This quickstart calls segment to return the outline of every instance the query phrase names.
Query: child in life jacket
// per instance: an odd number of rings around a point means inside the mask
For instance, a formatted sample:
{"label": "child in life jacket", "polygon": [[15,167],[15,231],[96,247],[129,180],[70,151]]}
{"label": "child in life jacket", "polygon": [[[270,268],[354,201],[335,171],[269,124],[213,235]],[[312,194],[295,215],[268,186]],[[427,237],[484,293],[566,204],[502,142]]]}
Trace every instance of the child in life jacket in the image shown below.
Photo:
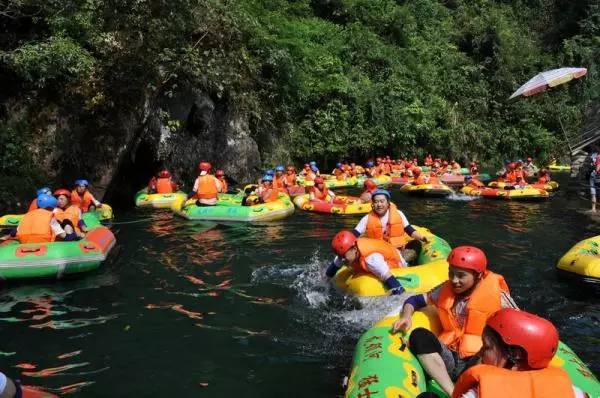
{"label": "child in life jacket", "polygon": [[28,212],[32,211],[38,208],[37,203],[37,196],[44,194],[50,195],[52,193],[51,189],[47,187],[43,187],[43,188],[38,189],[36,193],[36,198],[31,201],[30,204],[28,208]]}
{"label": "child in life jacket", "polygon": [[66,233],[65,241],[73,241],[83,239],[88,230],[87,226],[82,218],[82,212],[79,207],[70,203],[70,192],[66,189],[58,189],[53,194],[57,201],[57,206],[53,209],[54,216]]}
{"label": "child in life jacket", "polygon": [[21,220],[16,230],[12,230],[9,235],[3,236],[0,240],[4,240],[15,237],[23,244],[28,243],[48,243],[57,240],[65,239],[66,233],[55,218],[53,211],[57,205],[57,199],[50,195],[42,194],[37,197],[37,202],[38,208],[25,214]]}
{"label": "child in life jacket", "polygon": [[84,179],[79,179],[75,181],[75,189],[71,193],[71,204],[79,206],[82,212],[94,211],[98,208],[102,207],[102,203],[95,199],[95,197],[88,191],[89,182]]}
{"label": "child in life jacket", "polygon": [[284,177],[284,185],[286,188],[293,187],[297,186],[297,181],[296,170],[294,166],[290,165],[289,164],[286,168],[286,173]]}
{"label": "child in life jacket", "polygon": [[[400,253],[396,248],[387,242],[378,239],[358,238],[352,231],[340,231],[334,237],[332,241],[332,248],[338,257],[344,261],[357,272],[367,272],[376,276],[389,290],[391,295],[398,295],[403,293],[404,289],[400,283],[390,271],[390,269],[402,267],[407,265]],[[326,272],[326,277],[334,277],[341,265],[340,263],[334,266],[330,265]]]}
{"label": "child in life jacket", "polygon": [[486,320],[497,311],[503,308],[516,308],[503,277],[488,270],[486,256],[480,249],[470,246],[459,246],[452,250],[448,257],[449,269],[449,280],[424,295],[412,296],[405,301],[398,321],[393,324],[392,332],[411,330],[412,322],[411,318],[415,310],[421,309],[428,304],[436,307],[443,328],[439,336],[424,328],[417,328],[410,333],[409,344],[411,351],[418,359],[426,373],[437,382],[448,395],[452,395],[454,387],[453,381],[466,369],[476,364],[480,360],[476,355],[482,347],[482,335]]}
{"label": "child in life jacket", "polygon": [[165,194],[172,193],[177,191],[178,187],[176,183],[172,181],[172,176],[168,170],[160,170],[150,181],[147,188],[147,192],[150,194],[154,194],[156,193],[161,194]]}
{"label": "child in life jacket", "polygon": [[273,177],[273,187],[281,192],[286,192],[285,187],[285,178],[284,174],[285,170],[284,166],[278,165],[275,170],[275,174]]}
{"label": "child in life jacket", "polygon": [[558,348],[559,338],[557,330],[551,322],[528,312],[507,308],[498,311],[488,318],[482,337],[483,345],[479,353],[481,363],[466,370],[457,381],[452,394],[453,398],[586,398],[587,394],[573,385],[567,371],[549,365]]}
{"label": "child in life jacket", "polygon": [[335,194],[330,190],[327,187],[325,183],[323,178],[319,176],[314,181],[314,186],[309,188],[309,197],[310,201],[333,202],[335,198]]}
{"label": "child in life jacket", "polygon": [[218,194],[224,191],[220,181],[210,173],[212,166],[209,162],[202,161],[198,167],[199,171],[199,175],[196,179],[193,188],[194,196],[197,200],[196,204],[199,206],[213,206],[217,204]]}

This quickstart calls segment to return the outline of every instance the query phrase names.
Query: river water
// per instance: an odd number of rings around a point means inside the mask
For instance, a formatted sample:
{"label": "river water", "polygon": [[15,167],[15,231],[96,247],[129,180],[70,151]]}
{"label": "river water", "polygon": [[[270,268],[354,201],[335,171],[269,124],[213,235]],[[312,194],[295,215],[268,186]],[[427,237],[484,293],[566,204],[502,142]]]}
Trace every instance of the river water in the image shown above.
{"label": "river water", "polygon": [[[116,397],[135,396],[222,397],[242,394],[246,397],[278,397],[283,396],[332,397],[344,394],[340,384],[350,365],[354,346],[361,332],[403,300],[396,297],[361,302],[340,296],[321,278],[322,271],[330,258],[329,240],[338,229],[354,227],[360,216],[340,217],[297,212],[288,219],[265,225],[225,225],[183,221],[167,212],[131,211],[118,212],[114,227],[118,242],[108,261],[97,271],[76,279],[33,284],[7,284],[0,295],[0,370],[29,384],[74,397]],[[600,369],[600,306],[597,289],[583,289],[581,284],[564,281],[554,270],[557,261],[576,241],[599,234],[600,222],[582,211],[589,204],[560,192],[545,203],[515,203],[462,198],[442,199],[413,199],[392,188],[394,200],[413,224],[426,226],[453,245],[472,244],[485,249],[494,270],[504,275],[519,306],[550,318],[558,326],[563,340],[575,350],[597,375]]]}

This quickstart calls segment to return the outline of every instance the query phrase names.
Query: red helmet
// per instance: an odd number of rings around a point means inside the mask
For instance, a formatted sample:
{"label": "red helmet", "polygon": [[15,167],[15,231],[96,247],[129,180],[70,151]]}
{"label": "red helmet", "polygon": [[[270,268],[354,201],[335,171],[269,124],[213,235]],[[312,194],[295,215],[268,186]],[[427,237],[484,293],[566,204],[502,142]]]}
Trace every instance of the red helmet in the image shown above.
{"label": "red helmet", "polygon": [[449,165],[448,164],[448,161],[444,161],[441,163],[445,166]]}
{"label": "red helmet", "polygon": [[530,313],[510,308],[502,309],[493,314],[487,321],[487,326],[496,331],[507,345],[521,347],[527,352],[527,363],[533,369],[539,369],[546,368],[556,353],[559,341],[559,336],[557,330],[551,322],[545,319]]}
{"label": "red helmet", "polygon": [[530,157],[528,157],[527,160],[529,162],[531,162],[533,159]]}
{"label": "red helmet", "polygon": [[418,168],[414,168],[413,167],[412,172],[414,176],[419,176],[421,173],[421,169],[417,167]]}
{"label": "red helmet", "polygon": [[476,162],[471,162],[471,166],[474,167],[476,166]]}
{"label": "red helmet", "polygon": [[225,175],[224,170],[220,169],[218,169],[217,171],[216,169],[215,176],[220,177],[224,176]]}
{"label": "red helmet", "polygon": [[54,191],[53,196],[57,197],[61,195],[65,195],[66,197],[70,199],[71,195],[71,191],[70,191],[66,189],[62,188]]}
{"label": "red helmet", "polygon": [[343,255],[356,244],[357,238],[352,232],[347,230],[344,230],[337,233],[332,240],[332,248],[335,253],[340,256],[345,256]]}
{"label": "red helmet", "polygon": [[310,164],[304,164],[304,168],[310,168]]}
{"label": "red helmet", "polygon": [[487,269],[487,259],[485,253],[478,248],[471,246],[460,246],[453,249],[450,253],[447,259],[448,262],[451,266],[468,269],[481,273]]}
{"label": "red helmet", "polygon": [[314,182],[315,186],[317,184],[322,184],[324,183],[324,179],[320,176],[315,178]]}
{"label": "red helmet", "polygon": [[161,178],[170,178],[171,176],[168,170],[162,170],[158,173],[158,177]]}
{"label": "red helmet", "polygon": [[203,162],[205,161],[201,162],[200,163],[198,167],[200,171],[204,171],[209,172],[212,167],[212,165],[208,162]]}
{"label": "red helmet", "polygon": [[508,169],[510,170],[514,170],[516,168],[517,164],[514,162],[512,162],[508,164]]}
{"label": "red helmet", "polygon": [[367,179],[364,183],[364,187],[369,191],[371,191],[377,189],[377,185],[370,179]]}

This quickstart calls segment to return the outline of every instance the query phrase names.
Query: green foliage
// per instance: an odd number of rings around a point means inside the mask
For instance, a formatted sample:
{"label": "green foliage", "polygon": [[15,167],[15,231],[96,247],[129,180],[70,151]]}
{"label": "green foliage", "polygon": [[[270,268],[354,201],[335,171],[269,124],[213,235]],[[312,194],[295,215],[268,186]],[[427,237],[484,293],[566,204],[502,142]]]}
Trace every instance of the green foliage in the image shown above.
{"label": "green foliage", "polygon": [[[0,18],[12,35],[0,43],[1,67],[14,73],[15,80],[8,82],[14,99],[36,94],[40,103],[56,104],[64,114],[77,114],[102,139],[119,131],[114,124],[115,112],[139,112],[148,98],[168,96],[183,86],[195,86],[229,102],[233,110],[249,115],[252,133],[258,140],[277,130],[295,158],[320,157],[324,159],[371,156],[378,152],[407,155],[428,153],[493,161],[533,154],[542,158],[564,147],[557,112],[571,133],[580,128],[582,109],[599,96],[598,61],[600,7],[588,0],[579,8],[558,0],[451,1],[427,0],[128,0],[116,0],[10,0],[6,9],[11,13]],[[565,65],[588,66],[589,77],[532,98],[507,99],[511,93],[537,72]],[[0,120],[0,127],[6,137],[17,133]],[[4,164],[17,155],[9,149],[0,159]],[[39,88],[53,88],[40,95]]]}

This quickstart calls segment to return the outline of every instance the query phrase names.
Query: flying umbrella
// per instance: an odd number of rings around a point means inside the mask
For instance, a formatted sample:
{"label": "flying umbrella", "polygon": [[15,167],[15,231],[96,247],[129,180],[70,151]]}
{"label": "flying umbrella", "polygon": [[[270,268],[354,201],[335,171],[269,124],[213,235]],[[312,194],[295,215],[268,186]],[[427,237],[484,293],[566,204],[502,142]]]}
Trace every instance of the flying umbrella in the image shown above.
{"label": "flying umbrella", "polygon": [[580,68],[566,67],[547,71],[540,73],[531,79],[511,95],[509,100],[521,95],[526,96],[531,96],[544,91],[549,87],[554,87],[567,82],[576,78],[579,78],[587,74],[587,68]]}

